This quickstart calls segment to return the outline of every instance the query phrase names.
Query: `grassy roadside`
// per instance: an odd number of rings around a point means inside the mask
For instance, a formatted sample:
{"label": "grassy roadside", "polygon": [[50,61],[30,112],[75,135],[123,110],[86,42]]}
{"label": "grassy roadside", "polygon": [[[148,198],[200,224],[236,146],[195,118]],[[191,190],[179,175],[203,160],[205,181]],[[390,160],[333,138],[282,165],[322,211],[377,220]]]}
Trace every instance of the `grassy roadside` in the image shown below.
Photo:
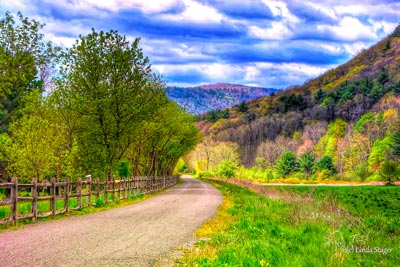
{"label": "grassy roadside", "polygon": [[271,197],[266,197],[241,187],[223,182],[206,180],[218,188],[224,194],[224,202],[219,208],[217,216],[201,227],[196,234],[199,239],[210,238],[210,241],[199,241],[194,248],[185,251],[185,255],[175,264],[179,266],[395,266],[400,261],[399,238],[400,230],[389,221],[381,229],[378,224],[371,226],[371,214],[367,217],[360,214],[359,216],[344,209],[345,204],[339,208],[336,204],[341,200],[331,196],[324,198],[312,198],[308,195],[293,193],[289,189],[285,191],[266,189],[263,193]]}
{"label": "grassy roadside", "polygon": [[[38,222],[51,220],[60,219],[72,216],[81,216],[102,211],[109,210],[109,209],[122,207],[134,204],[156,196],[173,188],[183,183],[180,178],[176,185],[170,188],[154,193],[148,194],[144,194],[140,193],[136,195],[129,196],[129,198],[125,200],[110,201],[107,203],[102,202],[96,203],[96,206],[88,206],[78,210],[71,211],[65,214],[60,214],[53,217],[38,218]],[[18,220],[17,226],[13,226],[9,223],[5,224],[0,224],[0,233],[10,231],[21,229],[28,224],[32,224],[31,219],[26,219],[24,220]],[[21,203],[18,208],[20,212],[24,210],[30,210],[30,204],[26,203]],[[41,211],[45,211],[49,209],[49,202],[39,203],[43,206]],[[78,207],[75,199],[69,202],[69,207]],[[2,212],[7,215],[7,211],[2,211],[0,208],[0,213]],[[83,203],[86,203],[86,198],[83,198]],[[62,207],[63,203],[59,202],[60,208]],[[99,199],[103,199],[102,195]],[[108,198],[111,199],[111,194]],[[40,211],[41,206],[38,206]]]}

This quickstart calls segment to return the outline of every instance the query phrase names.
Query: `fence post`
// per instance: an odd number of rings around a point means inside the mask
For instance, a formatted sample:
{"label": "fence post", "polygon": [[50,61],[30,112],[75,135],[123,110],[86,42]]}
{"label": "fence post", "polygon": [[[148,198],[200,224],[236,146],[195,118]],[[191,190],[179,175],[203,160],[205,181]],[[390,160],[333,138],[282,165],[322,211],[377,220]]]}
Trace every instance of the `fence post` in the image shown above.
{"label": "fence post", "polygon": [[77,186],[78,196],[77,200],[78,208],[81,209],[82,207],[82,182],[80,177],[78,177]]}
{"label": "fence post", "polygon": [[115,179],[113,176],[112,180],[113,178],[112,183],[112,201],[115,202]]}
{"label": "fence post", "polygon": [[108,178],[106,178],[104,188],[104,202],[107,203],[108,201],[108,191],[107,193],[109,185],[108,180]]}
{"label": "fence post", "polygon": [[11,199],[12,203],[11,208],[11,213],[12,225],[16,225],[17,221],[17,210],[18,184],[18,179],[15,177],[14,176],[11,180],[12,183],[11,188]]}
{"label": "fence post", "polygon": [[89,203],[87,203],[90,208],[91,204],[91,176],[89,176],[88,175],[87,180],[86,190],[88,194],[87,200],[88,200],[87,202]]}
{"label": "fence post", "polygon": [[32,221],[35,222],[37,221],[37,193],[38,195],[37,188],[37,179],[35,178],[33,178],[32,181],[33,186],[31,188],[31,197],[33,198],[31,207],[31,211],[33,214]]}
{"label": "fence post", "polygon": [[127,179],[129,178],[125,178],[124,181],[123,194],[123,198],[126,199],[127,199]]}
{"label": "fence post", "polygon": [[96,181],[96,204],[98,200],[100,195],[100,185],[99,178],[97,178]]}
{"label": "fence post", "polygon": [[52,215],[50,216],[54,217],[55,216],[56,206],[56,183],[55,178],[51,178],[51,182],[50,193],[51,197],[50,202],[50,208]]}
{"label": "fence post", "polygon": [[121,190],[122,180],[120,179],[121,180],[117,180],[119,181],[118,186],[118,202],[121,198]]}
{"label": "fence post", "polygon": [[69,212],[69,178],[66,178],[65,182],[66,182],[64,189],[64,206],[65,212]]}

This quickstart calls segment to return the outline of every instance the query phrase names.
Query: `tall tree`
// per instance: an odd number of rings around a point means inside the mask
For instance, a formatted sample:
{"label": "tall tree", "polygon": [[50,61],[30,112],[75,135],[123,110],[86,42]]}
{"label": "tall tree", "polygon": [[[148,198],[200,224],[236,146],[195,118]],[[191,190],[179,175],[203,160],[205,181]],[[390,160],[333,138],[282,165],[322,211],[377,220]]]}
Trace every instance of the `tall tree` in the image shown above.
{"label": "tall tree", "polygon": [[136,39],[131,43],[116,31],[102,32],[93,31],[86,36],[80,36],[79,40],[64,55],[62,77],[59,90],[64,90],[65,101],[73,116],[77,119],[73,124],[84,165],[88,172],[98,171],[98,175],[112,177],[114,164],[120,160],[133,141],[132,134],[140,123],[151,115],[151,99],[157,95],[163,93],[163,83],[151,73],[149,61],[143,54],[138,45],[140,39]]}
{"label": "tall tree", "polygon": [[35,89],[43,90],[50,85],[50,81],[55,59],[60,49],[55,47],[49,42],[44,42],[41,31],[44,25],[35,20],[30,20],[24,16],[19,12],[16,17],[7,12],[4,18],[0,20],[0,104],[1,108],[0,113],[0,131],[3,132],[7,131],[10,122],[20,117],[21,100],[26,93]]}

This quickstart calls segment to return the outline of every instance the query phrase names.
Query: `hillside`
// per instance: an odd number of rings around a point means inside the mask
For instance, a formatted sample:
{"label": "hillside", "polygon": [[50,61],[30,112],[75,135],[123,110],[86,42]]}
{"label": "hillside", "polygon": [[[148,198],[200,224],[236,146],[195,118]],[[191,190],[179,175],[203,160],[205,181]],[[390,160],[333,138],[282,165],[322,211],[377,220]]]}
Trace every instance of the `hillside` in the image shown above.
{"label": "hillside", "polygon": [[219,83],[215,84],[212,84],[195,87],[167,87],[167,97],[178,103],[178,105],[185,108],[189,113],[196,114],[204,113],[209,111],[228,108],[245,101],[266,96],[273,92],[277,91],[276,89],[245,86],[225,83]]}
{"label": "hillside", "polygon": [[[215,116],[215,112],[201,116],[198,126],[204,134],[203,143],[194,151],[199,155],[196,160],[189,159],[192,163],[197,161],[196,168],[215,171],[222,160],[226,159],[248,167],[252,166],[271,171],[270,177],[285,177],[290,173],[297,173],[297,177],[308,178],[312,174],[315,179],[318,172],[316,167],[301,171],[301,161],[306,153],[312,167],[322,160],[330,163],[331,171],[317,177],[333,177],[347,179],[377,179],[384,162],[397,159],[399,155],[393,157],[393,148],[400,145],[400,121],[398,113],[400,106],[400,25],[392,34],[368,49],[361,52],[350,61],[300,86],[294,86],[270,96],[250,101],[230,109],[224,116]],[[283,174],[278,170],[279,160],[286,153],[292,153],[293,165],[291,171]],[[224,150],[224,156],[217,151]],[[354,175],[358,171],[363,174]]]}

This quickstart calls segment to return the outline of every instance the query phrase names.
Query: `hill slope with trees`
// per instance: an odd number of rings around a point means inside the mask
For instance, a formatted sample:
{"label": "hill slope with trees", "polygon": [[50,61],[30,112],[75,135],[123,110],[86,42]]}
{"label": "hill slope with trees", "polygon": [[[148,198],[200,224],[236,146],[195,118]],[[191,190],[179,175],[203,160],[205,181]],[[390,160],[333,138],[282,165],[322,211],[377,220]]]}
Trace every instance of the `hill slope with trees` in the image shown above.
{"label": "hill slope with trees", "polygon": [[189,113],[194,114],[206,113],[212,110],[219,110],[231,107],[245,101],[266,96],[279,90],[269,88],[265,88],[245,86],[225,83],[218,83],[216,84],[204,85],[196,87],[168,87],[167,92],[167,96],[174,101],[180,106],[188,111]]}
{"label": "hill slope with trees", "polygon": [[[201,171],[221,172],[229,161],[232,168],[236,170],[236,176],[248,176],[255,173],[258,178],[268,180],[289,177],[301,179],[322,179],[373,180],[382,179],[392,163],[399,161],[400,133],[400,25],[392,34],[368,49],[364,50],[348,62],[300,86],[295,86],[270,96],[243,103],[229,110],[210,113],[200,116],[198,126],[205,135],[202,142],[187,159],[191,168]],[[245,168],[239,166],[252,167],[252,173]]]}

